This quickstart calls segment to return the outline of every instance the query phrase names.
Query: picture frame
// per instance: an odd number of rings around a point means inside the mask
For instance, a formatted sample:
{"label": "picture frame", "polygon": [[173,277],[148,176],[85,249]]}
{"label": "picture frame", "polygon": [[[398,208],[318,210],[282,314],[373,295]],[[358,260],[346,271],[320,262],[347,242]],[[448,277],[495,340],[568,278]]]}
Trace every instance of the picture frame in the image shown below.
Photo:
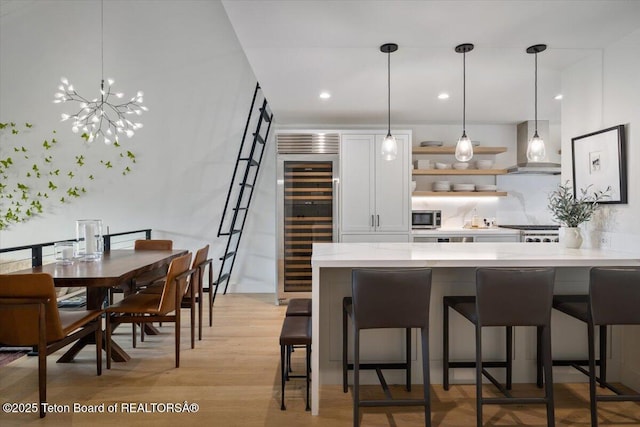
{"label": "picture frame", "polygon": [[622,124],[572,138],[573,193],[575,198],[582,193],[583,188],[587,191],[587,195],[591,196],[596,192],[603,192],[609,187],[609,197],[598,203],[605,204],[627,204],[626,147],[625,125]]}

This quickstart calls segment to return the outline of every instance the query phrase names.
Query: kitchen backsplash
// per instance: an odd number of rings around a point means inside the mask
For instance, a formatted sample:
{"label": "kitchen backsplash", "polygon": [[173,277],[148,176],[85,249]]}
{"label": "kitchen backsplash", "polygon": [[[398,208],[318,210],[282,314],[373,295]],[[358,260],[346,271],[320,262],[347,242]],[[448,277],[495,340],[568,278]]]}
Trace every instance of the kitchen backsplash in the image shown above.
{"label": "kitchen backsplash", "polygon": [[560,175],[537,175],[503,175],[497,176],[496,182],[499,191],[506,191],[508,195],[504,197],[413,197],[412,202],[412,209],[438,209],[442,211],[442,228],[455,228],[464,226],[465,222],[470,222],[474,212],[481,218],[495,219],[498,224],[550,224],[555,223],[547,207],[548,194],[560,184]]}

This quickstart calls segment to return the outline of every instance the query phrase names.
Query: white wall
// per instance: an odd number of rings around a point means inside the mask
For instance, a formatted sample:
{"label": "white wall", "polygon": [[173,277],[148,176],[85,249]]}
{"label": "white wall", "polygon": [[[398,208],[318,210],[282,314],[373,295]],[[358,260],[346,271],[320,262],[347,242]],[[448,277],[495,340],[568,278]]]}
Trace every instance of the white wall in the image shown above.
{"label": "white wall", "polygon": [[[145,125],[134,138],[122,140],[124,148],[134,151],[138,159],[131,174],[107,173],[96,161],[113,154],[112,148],[97,144],[83,146],[79,137],[71,132],[69,122],[59,123],[60,114],[71,109],[51,102],[61,76],[66,76],[80,93],[88,97],[98,96],[100,80],[100,2],[63,0],[20,2],[0,0],[0,121],[30,122],[35,125],[22,141],[39,145],[55,128],[59,142],[57,158],[62,167],[72,167],[74,154],[83,153],[87,158],[87,167],[94,168],[95,181],[81,180],[88,192],[85,196],[64,205],[51,203],[39,217],[0,232],[0,247],[6,247],[73,237],[75,218],[101,218],[112,233],[148,227],[154,230],[153,237],[173,239],[177,248],[196,249],[208,242],[212,247],[210,254],[217,261],[224,248],[225,240],[215,237],[256,80],[220,2],[191,0],[108,0],[104,2],[104,76],[116,79],[115,87],[130,97],[142,89],[149,111],[138,118]],[[274,147],[268,146],[229,291],[273,292],[275,270]]]}
{"label": "white wall", "polygon": [[[640,82],[637,77],[637,71],[640,67],[640,29],[609,46],[601,53],[592,56],[566,70],[562,76],[562,89],[564,96],[562,108],[562,151],[571,154],[571,138],[579,135],[620,124],[626,124],[627,142],[626,146],[627,162],[628,203],[603,206],[597,217],[584,227],[590,240],[586,244],[620,250],[636,249],[640,243],[640,225],[637,220],[640,213],[640,195],[639,178],[640,150],[634,136],[635,126],[640,126]],[[624,336],[622,348],[613,350],[615,356],[621,358],[621,376],[624,384],[640,391],[640,335],[637,327],[625,326],[621,332]],[[572,175],[570,156],[563,156],[563,179],[570,179]]]}

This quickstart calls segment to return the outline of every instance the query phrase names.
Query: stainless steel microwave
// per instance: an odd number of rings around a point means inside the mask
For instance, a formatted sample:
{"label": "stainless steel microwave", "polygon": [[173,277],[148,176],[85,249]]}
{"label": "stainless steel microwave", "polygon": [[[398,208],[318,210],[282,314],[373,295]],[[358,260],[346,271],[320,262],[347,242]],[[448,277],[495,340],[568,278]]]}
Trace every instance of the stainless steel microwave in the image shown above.
{"label": "stainless steel microwave", "polygon": [[440,228],[442,219],[440,210],[412,210],[412,229],[433,229]]}

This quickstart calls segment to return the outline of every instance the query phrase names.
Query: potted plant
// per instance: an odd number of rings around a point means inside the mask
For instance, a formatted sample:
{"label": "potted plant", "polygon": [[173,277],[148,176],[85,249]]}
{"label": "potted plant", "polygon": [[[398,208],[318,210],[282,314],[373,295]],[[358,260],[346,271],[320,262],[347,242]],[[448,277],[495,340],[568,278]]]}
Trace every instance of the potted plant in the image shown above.
{"label": "potted plant", "polygon": [[564,185],[559,185],[557,189],[550,193],[548,199],[548,207],[551,211],[554,219],[558,221],[565,228],[564,238],[565,246],[571,248],[579,248],[582,243],[582,237],[580,233],[579,225],[590,220],[597,209],[600,202],[609,196],[610,187],[602,191],[596,191],[591,194],[587,194],[590,187],[580,189],[580,196],[574,197],[572,186],[566,181]]}

